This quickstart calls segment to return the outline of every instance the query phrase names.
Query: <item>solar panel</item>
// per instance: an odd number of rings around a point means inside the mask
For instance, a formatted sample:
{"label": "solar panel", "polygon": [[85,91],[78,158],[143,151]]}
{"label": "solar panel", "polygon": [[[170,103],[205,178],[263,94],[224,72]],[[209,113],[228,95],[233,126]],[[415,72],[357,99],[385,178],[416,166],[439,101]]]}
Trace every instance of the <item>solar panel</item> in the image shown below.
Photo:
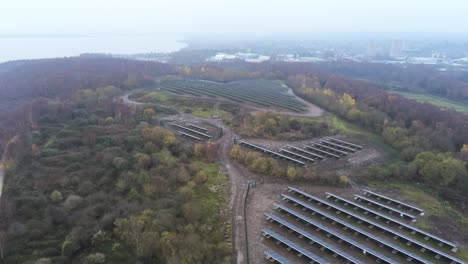
{"label": "solar panel", "polygon": [[302,236],[308,239],[312,242],[317,244],[325,248],[344,259],[352,263],[364,263],[343,251],[326,242],[319,238],[300,228],[277,216],[271,215],[271,219],[284,226]]}
{"label": "solar panel", "polygon": [[287,246],[288,247],[292,249],[296,252],[303,256],[307,257],[309,260],[314,261],[314,263],[326,264],[330,263],[314,254],[293,242],[273,231],[269,229],[262,229],[263,235],[269,237],[271,237]]}
{"label": "solar panel", "polygon": [[[427,232],[417,228],[404,223],[399,221],[399,220],[392,217],[380,214],[381,213],[374,212],[374,214],[387,220],[398,225],[399,226],[404,227],[413,233],[416,233],[421,234],[428,238],[431,238],[435,240],[441,244],[445,244],[449,245],[454,243],[449,242],[451,243],[449,244],[444,242],[447,241],[443,239],[428,233]],[[347,200],[338,196],[336,197],[348,203],[351,202]]]}
{"label": "solar panel", "polygon": [[[366,218],[362,217],[347,210],[334,205],[323,200],[301,191],[297,189],[292,187],[287,188],[291,190],[299,193],[309,198],[309,199],[314,200],[320,204],[324,204],[340,212],[342,212],[359,220],[365,222],[374,227],[376,227],[382,230],[407,241],[412,244],[418,245],[423,249],[429,251],[433,253],[437,256],[441,256],[449,260],[453,263],[464,263],[464,262],[454,257],[443,252],[426,245],[403,234],[396,232],[391,229],[386,227]],[[419,230],[396,220],[390,217],[386,218],[402,226],[406,226],[414,230]],[[343,198],[333,195],[347,202],[351,202]],[[294,202],[300,201],[289,196],[294,200]],[[306,205],[308,204],[303,203],[302,206]],[[381,215],[385,218],[386,216]]]}
{"label": "solar panel", "polygon": [[306,166],[306,163],[303,162],[293,158],[287,156],[280,153],[275,152],[257,145],[247,142],[243,140],[239,140],[238,142],[239,144],[243,144],[253,148],[269,154],[291,161],[302,166]]}
{"label": "solar panel", "polygon": [[202,141],[203,139],[200,138],[184,132],[179,132],[179,134],[196,140]]}
{"label": "solar panel", "polygon": [[380,203],[359,195],[354,195],[355,197],[355,199],[367,202],[367,203],[372,204],[381,208],[384,208],[389,211],[389,212],[398,214],[401,217],[407,218],[414,222],[417,218],[414,216],[401,211],[388,206]]}
{"label": "solar panel", "polygon": [[311,143],[314,144],[316,146],[318,146],[322,148],[324,148],[330,151],[336,152],[345,156],[349,153],[327,146],[317,142],[313,142],[315,143]]}
{"label": "solar panel", "polygon": [[356,152],[356,149],[355,149],[341,145],[334,143],[330,141],[325,140],[320,142],[322,143],[333,146],[339,149],[343,149],[350,152]]}
{"label": "solar panel", "polygon": [[369,233],[357,227],[331,215],[317,208],[311,206],[306,203],[287,195],[281,195],[291,201],[298,204],[327,218],[342,225],[343,226],[348,228],[362,235],[388,247],[399,252],[404,255],[408,257],[416,260],[422,263],[432,263],[424,259],[411,253],[411,252],[405,250],[384,240],[379,237]]}
{"label": "solar panel", "polygon": [[267,257],[267,259],[272,259],[277,262],[281,264],[293,264],[287,258],[281,255],[275,251],[270,249],[268,249],[264,251],[264,253]]}
{"label": "solar panel", "polygon": [[200,130],[205,132],[209,131],[207,129],[196,125],[191,123],[187,123],[187,126]]}
{"label": "solar panel", "polygon": [[[394,203],[398,205],[398,207],[403,207],[407,209],[416,211],[422,216],[423,216],[425,211],[424,210],[419,208],[402,202],[383,195],[373,192],[369,190],[364,190],[364,195],[367,195],[371,197],[375,197],[379,200],[382,199],[386,201],[388,202],[386,203]],[[455,247],[456,247],[456,245],[452,245]]]}
{"label": "solar panel", "polygon": [[[307,223],[311,224],[340,239],[341,240],[345,241],[351,245],[355,246],[367,253],[373,254],[374,253],[376,254],[378,259],[384,260],[387,263],[393,263],[397,264],[397,262],[393,261],[382,255],[372,250],[371,248],[369,252],[365,251],[369,248],[363,246],[340,234],[306,217],[301,215],[298,213],[295,217],[303,217],[307,219],[300,218]],[[272,214],[265,214],[269,219],[274,221],[291,229],[297,233],[309,239],[312,238],[317,238],[307,232],[290,224],[282,218],[276,215]],[[361,261],[353,258],[352,256],[348,255],[344,252],[330,245],[322,245],[321,246],[326,247],[331,251],[339,255],[345,259],[351,262],[360,263]],[[345,256],[341,256],[341,254],[346,254]]]}
{"label": "solar panel", "polygon": [[282,152],[292,155],[301,159],[303,159],[311,162],[315,162],[315,160],[311,158],[305,156],[292,152],[285,149],[280,148],[279,150],[280,154]]}
{"label": "solar panel", "polygon": [[313,146],[308,145],[304,145],[305,148],[308,149],[321,153],[324,155],[332,157],[339,159],[341,157],[339,156],[317,148]]}
{"label": "solar panel", "polygon": [[291,149],[292,149],[298,152],[304,153],[308,155],[312,156],[319,159],[325,159],[325,157],[319,155],[305,150],[303,149],[292,146],[289,146],[288,144],[288,148]]}
{"label": "solar panel", "polygon": [[207,138],[209,139],[213,138],[209,135],[195,130],[176,124],[171,124],[174,126],[191,132],[197,135],[199,135]]}
{"label": "solar panel", "polygon": [[326,138],[334,142],[336,142],[352,147],[359,149],[360,149],[364,148],[362,146],[351,143],[344,141],[329,137]]}
{"label": "solar panel", "polygon": [[[340,240],[344,241],[350,245],[355,247],[361,250],[365,254],[369,254],[382,261],[386,263],[393,263],[398,264],[398,262],[379,253],[374,250],[367,247],[358,243],[351,239],[321,224],[316,221],[309,218],[301,214],[282,205],[273,204],[278,208],[300,219],[308,224],[312,225],[322,230]],[[268,214],[267,216],[271,217],[273,219],[278,216]]]}

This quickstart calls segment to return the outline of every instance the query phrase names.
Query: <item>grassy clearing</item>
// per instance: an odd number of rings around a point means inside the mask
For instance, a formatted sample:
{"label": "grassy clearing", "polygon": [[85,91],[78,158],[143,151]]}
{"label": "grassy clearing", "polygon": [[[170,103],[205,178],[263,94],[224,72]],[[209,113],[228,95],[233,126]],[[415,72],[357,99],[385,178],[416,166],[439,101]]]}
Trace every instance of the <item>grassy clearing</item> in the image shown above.
{"label": "grassy clearing", "polygon": [[415,100],[419,102],[428,103],[442,108],[449,109],[459,112],[463,113],[468,114],[468,104],[463,103],[450,100],[444,98],[431,95],[403,92],[392,91],[390,92],[395,93],[403,96],[409,99]]}
{"label": "grassy clearing", "polygon": [[202,107],[194,107],[196,108],[192,108],[192,115],[199,117],[206,118],[210,118],[213,116],[218,116],[222,118],[228,118],[232,115],[231,114],[225,111],[221,110],[201,108]]}
{"label": "grassy clearing", "polygon": [[[461,225],[468,228],[468,216],[458,211],[451,206],[448,202],[440,200],[435,197],[431,194],[429,190],[425,191],[422,187],[405,183],[386,183],[383,186],[382,183],[373,183],[373,187],[381,188],[387,190],[397,190],[402,198],[412,203],[416,204],[425,210],[428,216],[448,217],[456,222]],[[428,228],[432,226],[425,220],[426,216],[418,220],[418,225],[423,228]]]}
{"label": "grassy clearing", "polygon": [[130,99],[138,102],[147,103],[166,103],[170,101],[172,97],[168,95],[163,92],[157,91],[150,91],[146,92],[137,92],[130,95]]}
{"label": "grassy clearing", "polygon": [[393,148],[388,144],[384,142],[381,136],[365,130],[358,126],[350,123],[334,115],[325,116],[320,118],[328,118],[334,134],[342,134],[346,135],[351,139],[357,140],[358,145],[360,141],[364,141],[366,145],[370,143],[371,145],[376,146],[389,153],[391,157],[396,158],[399,156],[398,151]]}
{"label": "grassy clearing", "polygon": [[[407,201],[411,204],[414,204],[426,211],[426,215],[423,217],[419,217],[416,223],[417,227],[430,231],[434,229],[433,223],[429,221],[429,217],[432,216],[440,217],[440,219],[447,219],[447,221],[453,221],[459,226],[460,232],[464,232],[468,227],[468,215],[456,210],[449,203],[438,198],[432,195],[430,190],[426,190],[424,187],[401,182],[386,183],[376,182],[368,185],[372,187],[390,191],[397,190],[398,192],[398,199]],[[463,260],[468,260],[468,249],[464,248],[460,248],[455,256]],[[430,245],[436,248],[438,247],[434,244],[427,241],[420,237],[419,241]],[[450,254],[454,254],[447,249],[442,251]]]}

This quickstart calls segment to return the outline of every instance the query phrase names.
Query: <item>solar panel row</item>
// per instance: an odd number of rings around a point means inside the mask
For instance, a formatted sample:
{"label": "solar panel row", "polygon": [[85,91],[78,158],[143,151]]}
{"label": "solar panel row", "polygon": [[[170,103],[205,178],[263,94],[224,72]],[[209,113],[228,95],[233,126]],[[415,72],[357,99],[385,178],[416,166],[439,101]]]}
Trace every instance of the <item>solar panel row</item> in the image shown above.
{"label": "solar panel row", "polygon": [[275,261],[280,264],[292,264],[292,262],[290,261],[285,257],[281,255],[275,251],[270,249],[268,249],[264,251],[264,255],[265,254],[267,259]]}
{"label": "solar panel row", "polygon": [[187,126],[200,131],[206,133],[209,131],[207,129],[191,123],[187,123]]}
{"label": "solar panel row", "polygon": [[379,244],[382,244],[403,255],[409,259],[418,261],[420,263],[432,263],[426,260],[403,249],[388,242],[357,227],[330,215],[319,209],[311,206],[306,203],[287,195],[283,195],[284,198],[312,211],[321,215],[333,221],[342,225],[342,226],[352,230],[366,237],[371,239]]}
{"label": "solar panel row", "polygon": [[351,246],[358,248],[364,254],[368,254],[373,256],[377,259],[382,261],[385,263],[393,263],[397,264],[398,262],[379,253],[374,250],[367,247],[358,243],[351,239],[335,231],[330,229],[323,225],[287,207],[279,204],[274,204],[278,210],[280,209],[288,214],[293,216],[301,220],[307,224],[307,225],[311,225],[317,228],[322,230],[340,240],[345,242]]}
{"label": "solar panel row", "polygon": [[348,262],[357,264],[358,263],[364,263],[343,251],[326,242],[319,238],[300,228],[286,221],[280,217],[271,214],[267,214],[267,218],[276,222],[281,225],[286,227],[290,230],[296,232],[300,237],[304,237],[308,239],[311,244],[316,244],[324,248]]}
{"label": "solar panel row", "polygon": [[285,245],[289,248],[293,250],[301,256],[304,256],[314,263],[325,264],[326,264],[330,263],[307,250],[293,242],[284,237],[277,233],[269,229],[262,229],[263,236],[267,237],[268,238],[272,238],[281,243]]}
{"label": "solar panel row", "polygon": [[402,202],[383,195],[373,192],[369,190],[364,190],[364,195],[368,196],[369,197],[374,198],[378,200],[382,200],[386,202],[388,204],[394,204],[399,208],[403,208],[407,210],[414,211],[415,211],[422,216],[423,216],[425,212],[424,210],[419,208]]}
{"label": "solar panel row", "polygon": [[[405,228],[411,232],[413,234],[418,234],[423,235],[426,240],[430,238],[438,242],[439,246],[447,245],[451,247],[455,244],[444,239],[431,234],[427,232],[407,224],[400,221],[392,217],[388,216],[375,212],[373,213],[378,217],[380,217],[386,220],[386,222],[390,223],[390,222],[395,224],[400,228]],[[346,203],[350,203],[352,201],[349,201],[343,198],[339,197],[338,198],[342,200]]]}
{"label": "solar panel row", "polygon": [[[380,213],[373,210],[372,209],[362,205],[346,199],[327,192],[326,194],[328,199],[329,198],[333,198],[336,202],[340,202],[347,206],[351,205],[352,206],[356,209],[360,210],[366,214],[371,214],[378,218],[380,217],[387,220],[392,218],[391,217]],[[404,215],[399,216],[403,219],[407,219]],[[413,217],[411,221],[416,221],[415,217],[413,220]],[[400,220],[394,220],[400,223]]]}
{"label": "solar panel row", "polygon": [[336,139],[331,137],[327,137],[328,140],[333,142],[347,146],[353,148],[357,149],[359,150],[364,148],[362,146],[351,143],[341,140]]}
{"label": "solar panel row", "polygon": [[322,141],[318,142],[315,142],[310,144],[316,146],[317,148],[326,150],[328,152],[336,153],[338,155],[342,156],[346,156],[348,153],[337,149],[326,145],[322,144]]}
{"label": "solar panel row", "polygon": [[355,200],[360,201],[362,201],[368,203],[368,205],[372,205],[377,207],[380,208],[385,209],[391,214],[396,214],[405,219],[408,219],[412,221],[416,221],[417,217],[414,216],[388,206],[359,195],[353,195],[355,196]]}
{"label": "solar panel row", "polygon": [[280,148],[279,151],[280,153],[284,153],[288,155],[294,156],[296,158],[310,162],[315,162],[315,159],[310,158],[300,154],[298,154],[288,150]]}
{"label": "solar panel row", "polygon": [[338,149],[341,150],[348,152],[352,152],[353,153],[357,151],[357,149],[352,148],[344,146],[345,145],[340,145],[332,142],[328,140],[321,141],[322,144],[327,144],[325,145],[333,146],[333,147]]}
{"label": "solar panel row", "polygon": [[190,134],[183,132],[178,132],[180,135],[196,140],[202,141],[203,139],[200,138]]}
{"label": "solar panel row", "polygon": [[211,135],[209,135],[205,133],[200,132],[190,128],[173,123],[172,126],[182,129],[186,131],[188,131],[198,137],[201,137],[206,138],[210,140],[212,139]]}
{"label": "solar panel row", "polygon": [[314,151],[314,152],[318,153],[323,156],[330,157],[338,159],[341,157],[337,155],[324,150],[316,147],[312,142],[310,145],[304,145],[304,148],[308,150]]}
{"label": "solar panel row", "polygon": [[302,166],[306,166],[306,163],[296,159],[270,150],[254,144],[248,142],[243,140],[238,140],[237,142],[242,145],[249,147],[261,152],[266,153],[273,156],[281,159],[285,159],[290,162],[292,162],[298,165]]}
{"label": "solar panel row", "polygon": [[[395,237],[403,239],[409,244],[413,244],[419,246],[421,251],[427,251],[433,253],[436,259],[443,258],[452,262],[449,263],[464,263],[464,262],[454,257],[443,252],[433,248],[418,241],[384,226],[377,223],[373,221],[353,213],[345,209],[341,208],[319,198],[313,196],[297,189],[292,187],[288,187],[288,189],[305,196],[309,199],[313,200],[319,204],[323,204],[338,211],[346,214],[351,217],[353,217],[359,221],[365,222],[371,226],[376,227],[395,236]],[[345,202],[349,203],[350,201],[327,192],[327,195],[334,195],[332,196],[343,200]],[[398,223],[402,224],[398,220],[388,217],[386,217]],[[383,216],[376,212],[375,213],[381,216]],[[417,229],[410,226],[413,229]]]}
{"label": "solar panel row", "polygon": [[304,155],[310,156],[314,158],[315,159],[317,159],[322,160],[326,158],[315,153],[311,152],[308,151],[297,147],[291,146],[288,145],[288,149],[292,150],[296,152],[302,153]]}

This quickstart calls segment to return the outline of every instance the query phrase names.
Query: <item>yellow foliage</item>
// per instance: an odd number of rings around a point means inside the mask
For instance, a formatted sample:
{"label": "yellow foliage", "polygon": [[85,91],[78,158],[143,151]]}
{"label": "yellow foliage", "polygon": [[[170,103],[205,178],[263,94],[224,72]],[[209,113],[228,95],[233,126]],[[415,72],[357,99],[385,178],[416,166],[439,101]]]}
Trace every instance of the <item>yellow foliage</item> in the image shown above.
{"label": "yellow foliage", "polygon": [[355,101],[356,100],[352,98],[352,96],[347,93],[344,93],[340,100],[339,99],[340,103],[341,104],[347,108],[349,108],[354,107],[356,103]]}
{"label": "yellow foliage", "polygon": [[467,152],[468,154],[468,144],[464,144],[460,151],[461,152]]}
{"label": "yellow foliage", "polygon": [[185,75],[191,75],[191,69],[188,67],[184,67],[184,69],[183,70]]}

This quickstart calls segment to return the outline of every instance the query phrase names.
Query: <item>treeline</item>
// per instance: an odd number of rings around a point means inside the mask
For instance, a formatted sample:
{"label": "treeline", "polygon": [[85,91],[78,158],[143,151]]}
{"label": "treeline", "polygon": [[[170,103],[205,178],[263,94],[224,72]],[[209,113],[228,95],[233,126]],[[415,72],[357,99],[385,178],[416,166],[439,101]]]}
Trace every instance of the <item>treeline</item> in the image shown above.
{"label": "treeline", "polygon": [[468,100],[468,74],[463,71],[453,71],[441,72],[438,68],[431,65],[395,65],[379,63],[359,63],[348,61],[341,61],[337,62],[329,62],[317,63],[325,71],[336,73],[354,78],[365,79],[380,84],[383,88],[411,92],[432,94],[456,100]]}
{"label": "treeline", "polygon": [[[400,151],[400,158],[411,163],[411,167],[393,169],[393,176],[399,177],[406,175],[406,179],[419,179],[438,191],[449,187],[456,193],[460,194],[468,191],[468,177],[466,171],[466,156],[468,137],[468,116],[452,111],[442,110],[432,105],[418,103],[398,95],[389,94],[379,89],[370,83],[357,81],[334,75],[323,76],[310,74],[311,75],[291,75],[287,81],[297,94],[339,116],[381,135],[385,141]],[[441,166],[438,170],[433,170],[438,167],[431,166],[429,170],[415,168],[427,162]],[[445,157],[440,157],[438,153],[450,153]],[[466,197],[459,200],[462,204],[466,203]],[[426,151],[433,154],[420,155]],[[388,169],[382,166],[382,170]],[[435,161],[444,160],[440,163]],[[390,174],[386,171],[382,173]]]}
{"label": "treeline", "polygon": [[94,90],[99,87],[114,86],[120,89],[129,89],[153,84],[155,76],[175,73],[174,67],[169,65],[155,62],[146,62],[130,60],[109,58],[92,58],[78,57],[76,58],[52,59],[25,61],[5,63],[0,65],[0,127],[0,152],[11,137],[28,129],[32,125],[30,121],[31,110],[34,106],[32,100],[40,97],[65,99],[82,89]]}
{"label": "treeline", "polygon": [[71,95],[79,89],[92,89],[112,85],[120,87],[125,86],[132,88],[152,84],[154,76],[169,74],[174,72],[173,67],[167,64],[110,58],[95,58],[78,57],[74,58],[54,59],[26,61],[0,73],[0,97],[3,100],[19,100],[40,97],[63,98]]}
{"label": "treeline", "polygon": [[23,157],[8,167],[4,192],[0,205],[0,243],[2,263],[77,263],[230,263],[231,248],[227,238],[231,233],[226,224],[230,216],[222,214],[226,199],[224,189],[226,177],[218,173],[219,167],[211,161],[217,151],[217,144],[197,145],[193,148],[179,144],[172,132],[145,122],[155,116],[150,111],[124,106],[112,100],[117,87],[106,87],[93,90],[76,92],[71,101],[43,99],[35,103],[33,119],[35,125],[24,139],[25,145]]}
{"label": "treeline", "polygon": [[[390,134],[387,138],[391,138],[391,130],[399,127],[398,136],[395,140],[400,142],[409,141],[425,150],[452,151],[458,152],[468,140],[468,116],[452,111],[445,111],[431,105],[418,103],[398,95],[389,94],[378,89],[367,83],[347,79],[337,76],[332,76],[324,81],[316,76],[291,76],[288,80],[288,84],[292,86],[299,94],[349,120],[359,123],[365,127],[376,132]],[[404,139],[415,135],[417,138]]]}

